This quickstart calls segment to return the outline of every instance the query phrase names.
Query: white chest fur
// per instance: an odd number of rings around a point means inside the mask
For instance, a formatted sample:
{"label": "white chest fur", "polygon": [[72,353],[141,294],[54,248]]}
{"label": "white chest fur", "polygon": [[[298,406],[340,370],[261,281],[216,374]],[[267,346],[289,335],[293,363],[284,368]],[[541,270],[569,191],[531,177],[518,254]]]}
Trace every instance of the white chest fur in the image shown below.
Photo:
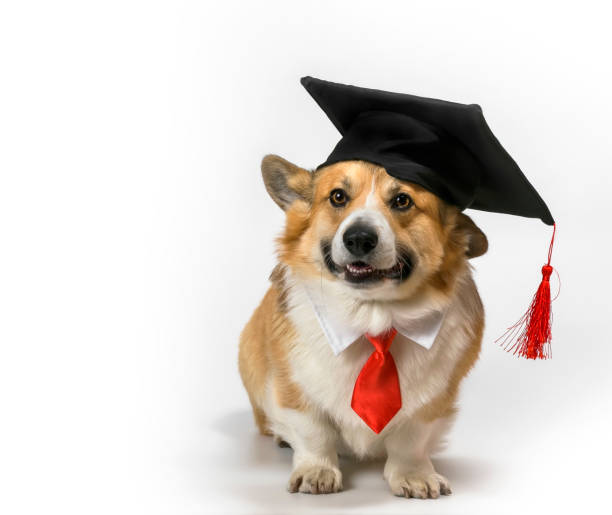
{"label": "white chest fur", "polygon": [[[471,278],[467,277],[460,285],[454,299],[448,304],[442,326],[432,347],[427,350],[398,333],[390,349],[396,363],[399,375],[402,399],[402,408],[383,431],[377,436],[350,407],[354,384],[358,375],[374,348],[363,336],[338,355],[334,354],[321,328],[303,285],[293,277],[289,281],[289,317],[296,328],[298,337],[292,346],[289,355],[292,378],[300,387],[309,401],[330,418],[338,429],[341,438],[351,451],[359,456],[376,455],[382,453],[382,441],[385,437],[410,419],[418,409],[425,405],[446,389],[451,373],[473,336],[469,322],[473,318],[471,298],[477,296]],[[403,308],[396,304],[370,302],[362,304],[355,314],[364,328],[375,334],[392,318],[391,310]],[[346,301],[340,293],[333,301],[342,302]],[[334,295],[334,288],[330,287],[327,294]]]}

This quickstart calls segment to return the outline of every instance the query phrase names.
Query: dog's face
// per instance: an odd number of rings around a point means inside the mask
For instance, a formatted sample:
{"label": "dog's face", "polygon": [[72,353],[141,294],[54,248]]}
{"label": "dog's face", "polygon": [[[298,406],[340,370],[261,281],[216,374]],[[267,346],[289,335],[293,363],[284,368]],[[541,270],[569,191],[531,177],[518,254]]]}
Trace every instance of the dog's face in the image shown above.
{"label": "dog's face", "polygon": [[426,284],[442,291],[450,288],[458,271],[465,266],[468,258],[483,254],[487,248],[487,239],[471,219],[420,186],[393,178],[381,167],[362,161],[343,161],[314,172],[308,172],[276,156],[267,156],[262,162],[262,171],[266,187],[272,198],[287,212],[286,230],[280,240],[280,259],[298,273],[340,282],[361,298],[404,299]]}

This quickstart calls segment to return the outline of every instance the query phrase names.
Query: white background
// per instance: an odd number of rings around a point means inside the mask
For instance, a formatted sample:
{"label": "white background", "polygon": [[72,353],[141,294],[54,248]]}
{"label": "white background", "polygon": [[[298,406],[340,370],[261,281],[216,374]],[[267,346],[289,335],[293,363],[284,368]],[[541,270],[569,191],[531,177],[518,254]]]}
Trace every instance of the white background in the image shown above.
{"label": "white background", "polygon": [[[1,513],[366,513],[588,513],[609,508],[611,403],[610,274],[611,107],[610,12],[593,2],[331,2],[158,2],[154,1],[34,2],[3,2],[0,11],[0,505]],[[381,476],[382,464],[344,464],[346,492],[328,496],[289,495],[284,489],[290,470],[290,453],[256,434],[236,366],[238,334],[267,287],[267,276],[274,264],[273,241],[283,223],[282,213],[266,195],[259,173],[260,158],[270,151],[308,168],[322,162],[339,136],[298,82],[304,74],[331,80],[482,105],[491,128],[545,198],[559,225],[553,261],[564,284],[555,306],[553,361],[521,361],[503,352],[493,341],[526,308],[539,280],[551,230],[539,221],[477,212],[470,213],[489,237],[491,252],[473,262],[488,318],[481,359],[462,389],[460,415],[448,448],[435,463],[451,479],[454,495],[431,502],[393,498]]]}

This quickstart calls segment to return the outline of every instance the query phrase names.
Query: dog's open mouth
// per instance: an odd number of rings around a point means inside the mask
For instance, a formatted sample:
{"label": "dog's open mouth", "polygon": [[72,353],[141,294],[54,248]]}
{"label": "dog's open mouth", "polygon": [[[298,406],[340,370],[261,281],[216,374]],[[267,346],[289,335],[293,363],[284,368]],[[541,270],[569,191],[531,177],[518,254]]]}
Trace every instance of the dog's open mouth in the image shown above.
{"label": "dog's open mouth", "polygon": [[408,253],[402,250],[398,250],[398,260],[395,265],[390,268],[384,269],[377,269],[367,262],[361,261],[356,261],[342,267],[334,262],[331,257],[331,246],[328,244],[322,244],[322,251],[327,268],[336,275],[341,276],[348,282],[355,284],[371,283],[386,280],[397,280],[401,282],[408,278],[412,270],[412,261]]}
{"label": "dog's open mouth", "polygon": [[344,266],[344,278],[350,282],[357,282],[378,280],[385,279],[400,279],[404,265],[403,262],[399,261],[392,267],[387,269],[377,269],[367,263],[361,261],[357,261]]}

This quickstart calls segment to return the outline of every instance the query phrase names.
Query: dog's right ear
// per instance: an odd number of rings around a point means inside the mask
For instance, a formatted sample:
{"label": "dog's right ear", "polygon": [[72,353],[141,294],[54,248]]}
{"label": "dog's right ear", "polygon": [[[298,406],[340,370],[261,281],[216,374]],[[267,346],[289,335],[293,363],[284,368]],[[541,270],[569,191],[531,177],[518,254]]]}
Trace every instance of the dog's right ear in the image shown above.
{"label": "dog's right ear", "polygon": [[266,189],[273,200],[285,211],[297,200],[301,200],[310,203],[312,198],[312,174],[306,170],[295,165],[276,155],[268,155],[263,158],[261,166],[262,174]]}

